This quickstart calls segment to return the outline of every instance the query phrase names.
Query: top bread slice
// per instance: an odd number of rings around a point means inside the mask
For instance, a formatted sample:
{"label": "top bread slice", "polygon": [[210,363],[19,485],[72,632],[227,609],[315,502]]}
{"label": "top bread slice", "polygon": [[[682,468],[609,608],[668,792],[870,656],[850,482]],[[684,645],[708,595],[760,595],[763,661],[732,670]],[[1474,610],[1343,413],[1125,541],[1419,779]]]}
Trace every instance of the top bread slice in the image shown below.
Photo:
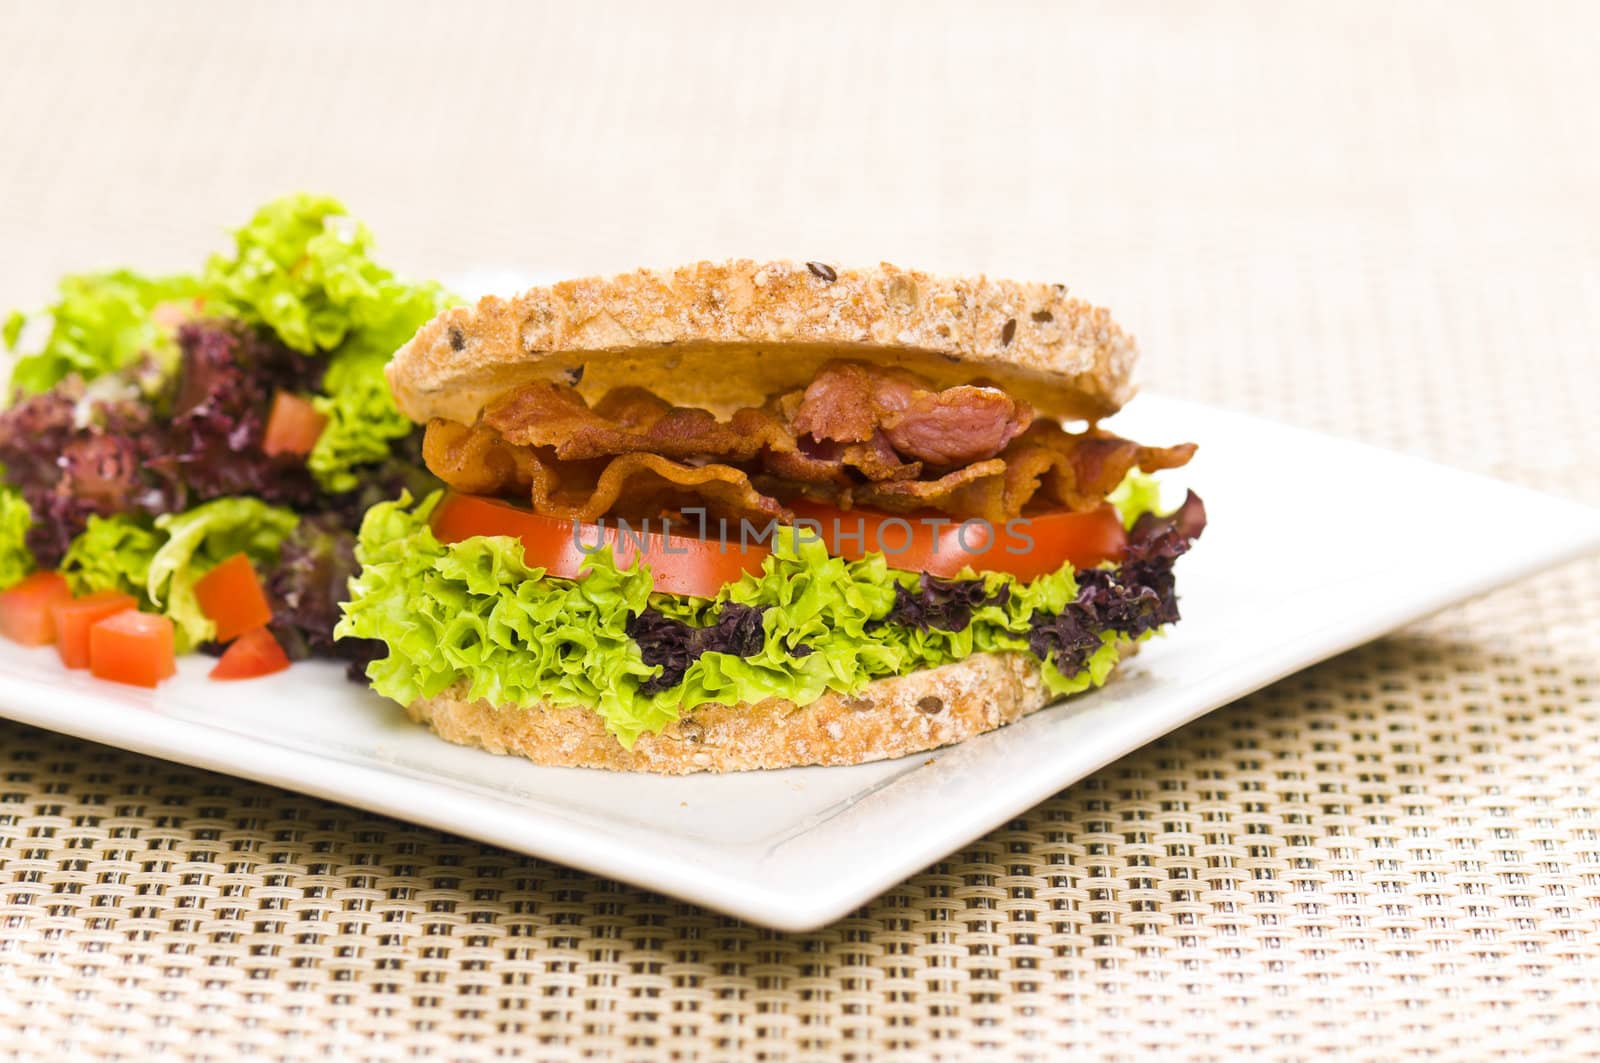
{"label": "top bread slice", "polygon": [[535,378],[573,383],[592,402],[614,386],[641,385],[674,404],[703,407],[724,416],[740,406],[759,406],[768,396],[806,385],[825,360],[844,357],[903,366],[944,387],[973,382],[993,383],[1050,417],[1089,420],[1114,413],[1133,394],[1134,340],[1111,320],[1108,312],[1069,295],[1063,285],[938,276],[890,265],[851,270],[824,264],[737,260],[566,281],[506,299],[491,296],[441,313],[396,353],[387,370],[400,411],[419,423],[439,417],[472,424],[489,399]]}

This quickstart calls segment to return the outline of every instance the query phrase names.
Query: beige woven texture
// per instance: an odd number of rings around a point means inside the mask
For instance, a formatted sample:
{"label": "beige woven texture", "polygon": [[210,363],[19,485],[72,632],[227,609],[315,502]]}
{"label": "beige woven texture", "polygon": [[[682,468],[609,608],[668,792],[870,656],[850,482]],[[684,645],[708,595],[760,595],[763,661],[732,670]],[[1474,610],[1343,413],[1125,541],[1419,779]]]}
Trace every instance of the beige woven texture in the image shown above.
{"label": "beige woven texture", "polygon": [[[795,7],[759,19],[744,8],[379,6],[26,5],[0,2],[0,290],[6,303],[40,302],[60,270],[124,262],[167,268],[191,264],[262,197],[299,186],[336,191],[373,224],[392,262],[448,276],[478,265],[589,271],[735,254],[911,264],[1067,281],[1110,306],[1142,338],[1151,387],[1381,444],[1600,504],[1600,69],[1595,5],[1181,4]],[[1600,1049],[1600,564],[1568,566],[1411,628],[1233,704],[1084,780],[822,932],[778,935],[591,876],[332,804],[0,723],[0,1051],[31,1058],[474,1057],[517,1052],[554,1059],[1064,1059],[1070,1049],[1107,1059],[1277,1057],[1574,1059]],[[1362,499],[1320,497],[1313,468],[1280,490],[1293,521]],[[1395,550],[1420,550],[1474,515],[1467,497],[1427,528],[1395,528]]]}

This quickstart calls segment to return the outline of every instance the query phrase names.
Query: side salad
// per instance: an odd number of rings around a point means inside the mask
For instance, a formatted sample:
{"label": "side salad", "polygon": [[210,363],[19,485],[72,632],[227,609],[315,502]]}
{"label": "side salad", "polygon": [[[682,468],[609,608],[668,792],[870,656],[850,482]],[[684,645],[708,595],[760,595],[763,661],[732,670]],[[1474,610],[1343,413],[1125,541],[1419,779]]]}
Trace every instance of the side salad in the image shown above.
{"label": "side salad", "polygon": [[306,656],[343,659],[357,676],[382,645],[332,636],[348,580],[355,572],[355,531],[371,505],[438,486],[420,461],[421,430],[396,411],[381,371],[390,354],[453,298],[437,284],[405,281],[373,259],[371,234],[333,198],[298,193],[267,203],[196,273],[154,277],[122,269],[63,278],[56,302],[38,315],[15,312],[4,320],[3,341],[16,359],[0,414],[0,634],[30,644],[55,642],[66,665],[149,686],[171,672],[173,654],[196,648],[225,653],[213,675],[263,674]]}

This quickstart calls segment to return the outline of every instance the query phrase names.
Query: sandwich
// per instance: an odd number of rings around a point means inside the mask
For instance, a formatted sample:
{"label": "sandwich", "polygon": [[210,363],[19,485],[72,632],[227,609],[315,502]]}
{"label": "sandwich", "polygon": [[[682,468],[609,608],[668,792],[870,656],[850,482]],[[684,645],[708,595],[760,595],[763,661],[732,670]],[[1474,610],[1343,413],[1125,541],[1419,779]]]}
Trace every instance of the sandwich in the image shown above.
{"label": "sandwich", "polygon": [[424,428],[423,459],[445,491],[375,505],[360,527],[355,575],[337,635],[375,640],[385,647],[366,668],[374,687],[446,739],[547,764],[669,773],[852,764],[910,754],[968,739],[1107,681],[1121,657],[1179,618],[1173,566],[1206,525],[1196,494],[1166,509],[1152,474],[1187,464],[1195,445],[1144,446],[1098,426],[1132,395],[1135,343],[1107,314],[1054,285],[942,277],[891,267],[851,270],[829,264],[737,261],[574,281],[442,311],[395,354],[386,371],[398,410]]}
{"label": "sandwich", "polygon": [[[214,649],[249,633],[246,674],[274,661],[327,656],[361,668],[375,644],[332,639],[340,601],[354,568],[354,532],[368,505],[438,485],[420,465],[421,430],[395,409],[382,372],[394,349],[451,302],[439,285],[406,281],[373,259],[371,234],[330,197],[297,194],[270,201],[233,234],[231,245],[188,274],[154,275],[127,269],[67,276],[55,303],[41,313],[10,315],[3,336],[14,363],[0,403],[0,632],[33,644],[55,640],[51,610],[76,597],[81,609],[99,615],[121,607],[145,616],[137,662],[93,667],[97,675],[149,683],[170,673],[174,651]],[[85,656],[60,640],[63,661],[91,667]]]}

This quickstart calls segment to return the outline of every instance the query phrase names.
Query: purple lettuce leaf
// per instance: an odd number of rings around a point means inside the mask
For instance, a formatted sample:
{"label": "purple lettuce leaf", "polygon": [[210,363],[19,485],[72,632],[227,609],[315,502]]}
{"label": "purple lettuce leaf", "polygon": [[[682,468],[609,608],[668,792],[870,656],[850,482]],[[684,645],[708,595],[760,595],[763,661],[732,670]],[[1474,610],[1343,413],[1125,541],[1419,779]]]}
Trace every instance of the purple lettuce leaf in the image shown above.
{"label": "purple lettuce leaf", "polygon": [[871,626],[893,623],[923,631],[934,630],[957,632],[964,630],[971,622],[975,610],[987,604],[1002,606],[1009,600],[1010,586],[1002,585],[991,594],[984,579],[947,579],[923,573],[915,590],[901,584],[896,586],[894,602],[889,612]]}
{"label": "purple lettuce leaf", "polygon": [[670,689],[680,684],[689,667],[705,652],[720,652],[746,658],[761,652],[765,643],[763,619],[766,608],[728,602],[722,605],[714,623],[700,627],[669,617],[649,605],[640,613],[628,618],[626,632],[638,645],[645,664],[663,667],[663,672],[640,683],[640,693],[651,694]]}
{"label": "purple lettuce leaf", "polygon": [[348,581],[359,569],[355,554],[355,535],[336,515],[324,514],[303,518],[281,545],[278,564],[267,578],[265,590],[274,616],[269,628],[293,661],[315,656],[351,661],[351,676],[360,678],[366,663],[384,654],[385,648],[377,640],[357,639],[333,640],[332,632],[341,615],[340,604],[348,597]]}
{"label": "purple lettuce leaf", "polygon": [[1140,517],[1129,534],[1127,553],[1122,566],[1087,570],[1077,573],[1078,596],[1058,613],[1039,613],[1032,617],[1028,639],[1031,652],[1040,658],[1051,660],[1063,675],[1074,675],[1086,665],[1090,656],[1100,647],[1102,633],[1111,632],[1132,640],[1180,619],[1173,566],[1205,529],[1206,517],[1202,501],[1191,490],[1178,510],[1163,517],[1151,512]]}
{"label": "purple lettuce leaf", "polygon": [[[20,490],[34,517],[27,544],[41,567],[55,567],[72,539],[82,532],[90,515],[106,516],[121,512],[162,512],[171,501],[147,474],[146,467],[158,451],[160,433],[146,404],[117,395],[96,402],[87,398],[81,381],[74,377],[53,389],[21,401],[0,414],[0,465],[6,469],[5,481]],[[92,416],[80,416],[84,410],[92,410]]]}
{"label": "purple lettuce leaf", "polygon": [[151,463],[152,472],[168,482],[181,508],[220,497],[248,494],[273,504],[305,509],[317,499],[318,489],[302,458],[290,455],[268,455],[262,450],[266,424],[276,390],[299,391],[314,389],[321,371],[315,362],[256,331],[228,322],[209,320],[186,323],[177,333],[181,357],[172,403],[169,436],[162,454]]}

